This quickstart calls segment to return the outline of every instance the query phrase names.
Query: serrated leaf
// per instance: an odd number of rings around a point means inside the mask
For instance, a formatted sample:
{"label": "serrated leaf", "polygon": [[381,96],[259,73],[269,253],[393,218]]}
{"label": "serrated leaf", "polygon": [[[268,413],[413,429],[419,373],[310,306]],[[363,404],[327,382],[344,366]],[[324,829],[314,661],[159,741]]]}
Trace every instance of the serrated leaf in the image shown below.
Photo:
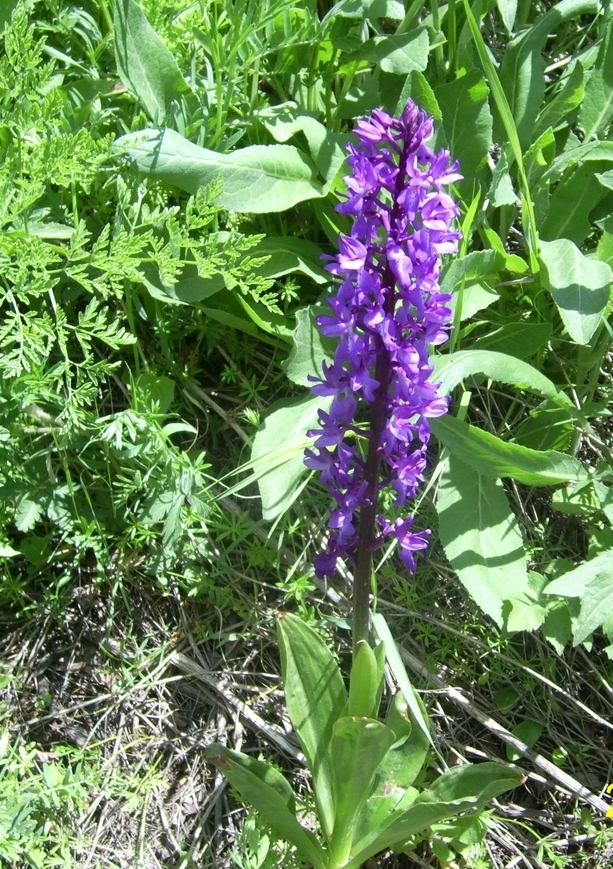
{"label": "serrated leaf", "polygon": [[283,680],[287,710],[311,770],[318,809],[318,818],[327,839],[332,833],[335,815],[333,758],[331,752],[334,724],[342,714],[348,702],[347,694],[339,668],[330,650],[322,638],[309,626],[293,615],[287,614],[278,619],[277,628],[281,654]]}
{"label": "serrated leaf", "polygon": [[521,598],[517,597],[513,594],[506,602],[504,609],[506,621],[505,627],[509,632],[524,631],[533,631],[538,629],[544,621],[546,616],[546,607],[527,596]]}
{"label": "serrated leaf", "polygon": [[150,25],[143,11],[136,0],[115,0],[114,24],[115,28],[115,51],[119,76],[128,90],[139,98],[154,123],[163,123],[169,116],[172,102],[182,93],[190,90],[172,54],[161,38]]}
{"label": "serrated leaf", "polygon": [[324,187],[316,181],[312,166],[301,151],[290,145],[254,145],[225,154],[203,148],[191,142],[173,130],[157,130],[149,129],[121,137],[114,143],[113,150],[130,161],[136,171],[165,182],[193,194],[220,178],[223,184],[223,192],[214,202],[232,211],[260,213],[284,211],[302,201],[325,196]]}
{"label": "serrated leaf", "polygon": [[19,531],[24,532],[30,531],[36,524],[42,516],[44,507],[38,502],[31,500],[28,496],[24,496],[19,501],[16,508],[14,521],[16,526]]}
{"label": "serrated leaf", "polygon": [[459,579],[484,612],[502,626],[503,602],[510,597],[529,593],[529,587],[523,543],[517,520],[510,508],[501,482],[483,476],[451,454],[443,472],[437,502],[440,538],[447,556]]}
{"label": "serrated leaf", "polygon": [[549,605],[546,617],[541,628],[542,633],[558,654],[561,655],[566,645],[572,637],[572,622],[569,610],[565,600],[556,601]]}
{"label": "serrated leaf", "polygon": [[605,263],[584,256],[575,244],[565,238],[541,243],[540,257],[546,270],[546,277],[552,297],[557,307],[562,320],[571,338],[579,344],[588,344],[601,321],[603,313],[609,300],[612,275],[611,268]]}
{"label": "serrated leaf", "polygon": [[475,468],[479,473],[489,477],[508,477],[533,486],[548,486],[570,481],[580,482],[587,479],[588,474],[579,461],[570,456],[554,451],[539,451],[504,441],[489,433],[468,424],[448,414],[444,417],[431,420],[431,428],[438,440],[442,443],[458,458]]}

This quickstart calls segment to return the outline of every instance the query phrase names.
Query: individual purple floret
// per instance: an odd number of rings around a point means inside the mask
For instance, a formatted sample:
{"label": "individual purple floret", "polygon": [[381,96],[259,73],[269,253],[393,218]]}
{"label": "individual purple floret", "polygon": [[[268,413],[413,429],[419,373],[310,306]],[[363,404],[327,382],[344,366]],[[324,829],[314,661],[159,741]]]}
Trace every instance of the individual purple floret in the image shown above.
{"label": "individual purple floret", "polygon": [[338,557],[347,557],[355,565],[365,560],[370,568],[372,550],[389,534],[398,540],[402,561],[413,571],[415,552],[426,548],[429,531],[413,531],[413,516],[391,522],[376,514],[380,487],[389,486],[395,491],[397,507],[414,497],[423,480],[430,429],[428,419],[446,413],[447,401],[429,380],[433,370],[428,357],[428,345],[438,345],[447,340],[450,323],[449,295],[439,292],[440,255],[456,252],[460,234],[450,228],[459,210],[443,187],[461,179],[457,162],[452,163],[448,151],[433,152],[426,144],[433,134],[433,120],[410,100],[398,120],[379,109],[358,123],[354,132],[360,142],[348,146],[351,174],[346,177],[347,195],[336,211],[354,218],[351,234],[339,236],[339,254],[328,258],[327,270],[342,279],[336,297],[329,299],[330,313],[316,318],[323,335],[340,339],[332,364],[324,364],[322,379],[311,377],[315,396],[333,396],[329,412],[319,411],[319,428],[308,433],[315,439],[313,449],[306,452],[305,465],[318,472],[337,503],[327,523],[331,529],[327,551],[317,556],[314,568],[320,577],[333,575]]}

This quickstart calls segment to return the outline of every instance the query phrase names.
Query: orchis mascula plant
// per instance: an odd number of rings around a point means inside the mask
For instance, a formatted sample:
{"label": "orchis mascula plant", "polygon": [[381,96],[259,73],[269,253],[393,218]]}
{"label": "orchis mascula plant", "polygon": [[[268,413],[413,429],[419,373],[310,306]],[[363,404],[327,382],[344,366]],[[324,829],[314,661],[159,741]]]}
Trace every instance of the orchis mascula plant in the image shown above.
{"label": "orchis mascula plant", "polygon": [[[414,551],[425,547],[427,534],[412,531],[412,517],[391,524],[379,516],[379,532],[374,532],[380,484],[392,484],[399,505],[414,495],[424,470],[429,418],[445,412],[446,404],[429,381],[428,345],[445,340],[449,313],[437,284],[441,253],[454,252],[458,234],[449,229],[457,209],[442,187],[460,177],[445,151],[435,154],[425,145],[432,132],[432,121],[410,101],[399,121],[378,110],[357,125],[358,147],[350,146],[348,195],[338,210],[356,216],[351,236],[340,236],[340,251],[327,268],[344,277],[337,296],[330,301],[331,313],[318,319],[323,334],[340,337],[337,352],[314,391],[334,398],[329,413],[320,412],[314,450],[308,453],[306,463],[320,471],[336,500],[329,551],[317,558],[317,571],[330,575],[340,554],[354,563],[354,652],[348,691],[335,657],[318,633],[295,616],[285,615],[277,623],[287,710],[312,775],[319,836],[299,823],[295,795],[286,779],[271,765],[215,744],[205,753],[278,835],[295,845],[298,857],[316,869],[357,869],[369,858],[386,849],[407,849],[432,826],[475,808],[522,781],[518,770],[493,763],[460,766],[443,773],[421,792],[413,785],[428,756],[431,739],[425,708],[411,687],[387,625],[379,614],[373,618],[380,645],[370,646],[368,602],[372,552],[378,540],[392,533],[399,541],[404,562],[412,568]],[[401,689],[389,702],[385,722],[378,720],[386,660]],[[343,440],[349,432],[369,438],[365,460]],[[358,422],[359,401],[371,409],[365,432]]]}
{"label": "orchis mascula plant", "polygon": [[[445,149],[436,154],[426,145],[433,132],[433,121],[410,100],[398,121],[379,109],[357,124],[358,147],[349,145],[352,174],[345,178],[348,194],[336,210],[355,218],[350,236],[340,235],[338,254],[326,268],[343,279],[336,296],[329,300],[331,315],[320,315],[316,321],[323,335],[340,338],[332,365],[323,364],[324,377],[312,389],[313,394],[334,397],[329,412],[319,411],[320,429],[313,431],[315,449],[307,451],[305,464],[318,472],[338,504],[328,522],[331,531],[326,552],[316,556],[315,569],[320,576],[333,575],[339,555],[354,563],[354,649],[368,633],[368,600],[373,549],[389,534],[399,541],[401,559],[413,571],[415,551],[426,548],[429,531],[414,532],[412,515],[390,523],[380,515],[378,537],[375,528],[379,489],[390,484],[395,491],[397,507],[414,497],[423,477],[430,431],[427,419],[445,414],[448,404],[429,380],[433,368],[428,359],[428,345],[446,342],[451,310],[445,305],[452,297],[439,291],[440,254],[456,252],[459,233],[450,228],[459,210],[443,187],[463,177]],[[368,438],[366,459],[345,439],[348,433]],[[360,405],[371,406],[366,431],[356,423]]]}

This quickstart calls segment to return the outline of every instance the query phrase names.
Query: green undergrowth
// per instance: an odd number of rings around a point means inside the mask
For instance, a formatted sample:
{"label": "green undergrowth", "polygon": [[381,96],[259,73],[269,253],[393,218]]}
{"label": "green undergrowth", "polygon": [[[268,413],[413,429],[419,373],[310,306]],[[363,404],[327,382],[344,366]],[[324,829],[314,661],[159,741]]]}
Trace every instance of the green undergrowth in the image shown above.
{"label": "green undergrowth", "polygon": [[[436,118],[436,147],[449,147],[465,176],[456,186],[463,237],[458,257],[444,265],[442,287],[453,295],[454,330],[434,362],[452,411],[434,424],[428,486],[416,505],[417,524],[433,529],[431,549],[411,578],[392,549],[379,552],[377,603],[424,671],[415,676],[449,757],[496,757],[529,765],[427,681],[428,672],[461,689],[486,713],[602,799],[613,779],[611,718],[613,577],[611,410],[611,269],[613,265],[613,21],[608,5],[589,0],[411,4],[390,0],[292,3],[288,0],[90,0],[7,0],[0,10],[0,597],[3,668],[0,716],[0,864],[17,867],[134,866],[182,869],[210,866],[274,869],[292,865],[292,856],[252,814],[238,821],[236,800],[204,766],[197,746],[221,739],[264,755],[270,744],[237,714],[235,699],[283,727],[271,623],[279,610],[295,610],[344,649],[347,581],[318,586],[310,563],[325,541],[327,494],[301,463],[319,403],[306,389],[334,348],[317,337],[314,320],[332,286],[320,260],[349,226],[335,210],[343,184],[345,147],[356,119],[378,106],[397,113],[411,96]],[[611,862],[610,830],[601,815],[540,776],[468,830],[433,830],[413,851],[420,864],[494,869],[522,855],[526,866],[600,869]],[[223,683],[217,689],[178,669],[176,654],[191,656]],[[381,866],[408,866],[409,857],[387,856]],[[298,781],[307,814],[309,785]]]}

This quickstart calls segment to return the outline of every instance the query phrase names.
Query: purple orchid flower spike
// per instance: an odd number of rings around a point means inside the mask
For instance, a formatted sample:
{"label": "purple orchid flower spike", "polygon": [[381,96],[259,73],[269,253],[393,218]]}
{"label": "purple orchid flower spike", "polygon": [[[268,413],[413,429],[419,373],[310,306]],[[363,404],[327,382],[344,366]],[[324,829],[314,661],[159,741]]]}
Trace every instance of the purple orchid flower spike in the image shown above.
{"label": "purple orchid flower spike", "polygon": [[[328,258],[327,270],[341,279],[337,294],[329,300],[330,313],[316,318],[322,334],[340,339],[332,365],[324,365],[322,378],[312,378],[314,395],[334,396],[329,412],[319,412],[319,428],[308,433],[315,439],[313,449],[306,452],[305,465],[317,471],[337,502],[328,522],[330,533],[327,551],[316,557],[315,568],[320,577],[333,575],[338,557],[345,557],[355,566],[354,641],[366,638],[368,627],[368,598],[373,549],[389,535],[398,539],[402,560],[413,571],[415,552],[426,548],[429,531],[414,531],[412,516],[391,523],[376,513],[380,487],[391,486],[399,507],[414,497],[423,478],[430,430],[428,420],[446,413],[447,401],[429,379],[433,369],[428,356],[429,345],[438,345],[447,340],[450,323],[449,295],[439,292],[441,255],[457,252],[459,233],[451,228],[459,210],[444,188],[462,178],[446,150],[435,153],[426,145],[433,133],[433,120],[410,99],[399,120],[378,109],[356,125],[357,146],[348,145],[351,174],[346,177],[347,194],[336,210],[355,219],[350,235],[340,235],[338,255]],[[360,608],[367,613],[356,626]],[[360,449],[359,439],[367,439],[366,449]]]}

